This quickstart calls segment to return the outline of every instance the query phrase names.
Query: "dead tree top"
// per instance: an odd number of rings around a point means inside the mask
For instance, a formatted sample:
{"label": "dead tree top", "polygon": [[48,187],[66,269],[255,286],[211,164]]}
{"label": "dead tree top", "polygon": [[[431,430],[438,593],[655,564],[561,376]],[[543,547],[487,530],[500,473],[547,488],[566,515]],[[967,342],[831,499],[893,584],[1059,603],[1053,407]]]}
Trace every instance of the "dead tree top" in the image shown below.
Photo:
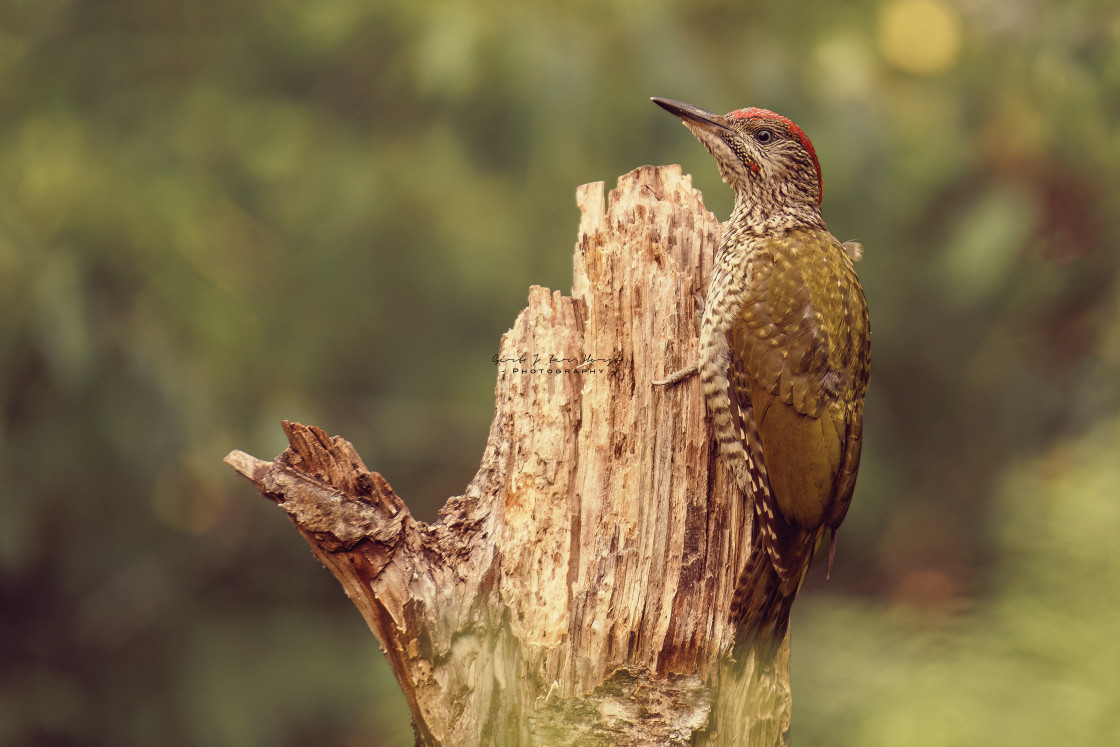
{"label": "dead tree top", "polygon": [[678,167],[644,167],[623,176],[605,200],[601,181],[577,189],[581,217],[570,297],[538,287],[501,343],[494,418],[479,470],[462,495],[448,499],[436,524],[418,523],[381,475],[368,470],[349,442],[313,427],[284,423],[291,447],[271,463],[234,450],[226,460],[287,512],[314,552],[340,582],[381,643],[408,701],[419,744],[779,744],[789,724],[787,646],[773,661],[731,660],[734,634],[727,617],[734,585],[750,551],[750,513],[718,462],[705,425],[705,407],[695,379],[667,389],[651,382],[696,360],[696,292],[704,293],[721,227]]}

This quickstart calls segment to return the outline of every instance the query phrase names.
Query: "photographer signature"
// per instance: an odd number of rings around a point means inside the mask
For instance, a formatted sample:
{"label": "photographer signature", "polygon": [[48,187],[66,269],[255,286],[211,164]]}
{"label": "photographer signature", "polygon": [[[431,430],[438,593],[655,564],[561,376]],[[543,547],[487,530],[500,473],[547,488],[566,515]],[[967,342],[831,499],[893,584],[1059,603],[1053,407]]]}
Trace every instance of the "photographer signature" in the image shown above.
{"label": "photographer signature", "polygon": [[572,373],[587,374],[606,373],[623,363],[623,356],[618,354],[610,358],[596,358],[590,355],[580,358],[567,358],[552,354],[545,355],[538,353],[523,353],[518,357],[503,357],[496,353],[492,358],[492,362],[499,367],[499,373],[503,375],[507,373],[534,374],[559,374]]}

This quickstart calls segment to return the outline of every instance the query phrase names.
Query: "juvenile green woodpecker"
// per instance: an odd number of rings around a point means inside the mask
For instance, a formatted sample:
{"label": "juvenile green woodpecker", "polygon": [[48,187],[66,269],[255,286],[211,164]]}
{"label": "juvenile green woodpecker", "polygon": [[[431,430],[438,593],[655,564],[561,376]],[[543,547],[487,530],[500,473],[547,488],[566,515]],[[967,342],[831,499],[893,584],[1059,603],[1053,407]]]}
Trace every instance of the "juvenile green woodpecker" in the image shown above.
{"label": "juvenile green woodpecker", "polygon": [[830,234],[821,215],[823,184],[819,162],[810,140],[794,122],[769,110],[744,108],[723,116],[680,102],[654,97],[653,102],[680,118],[714,157],[724,181],[735,191],[734,208],[718,248],[701,322],[698,366],[670,376],[666,384],[698,371],[720,452],[745,497],[753,497],[759,545],[736,589],[731,612],[734,623],[769,630],[779,639],[786,629],[791,604],[826,529],[832,530],[831,567],[837,530],[850,505],[860,459],[864,402],[869,380],[870,330],[866,301],[852,262],[860,254],[859,244],[843,244]]}

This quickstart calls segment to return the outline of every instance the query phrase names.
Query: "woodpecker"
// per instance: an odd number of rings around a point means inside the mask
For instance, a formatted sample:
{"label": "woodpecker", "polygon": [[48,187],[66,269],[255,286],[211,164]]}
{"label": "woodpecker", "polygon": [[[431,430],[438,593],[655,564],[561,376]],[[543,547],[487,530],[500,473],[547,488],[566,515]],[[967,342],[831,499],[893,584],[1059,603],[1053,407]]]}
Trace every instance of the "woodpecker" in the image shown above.
{"label": "woodpecker", "polygon": [[829,232],[821,214],[823,182],[815,149],[801,128],[785,117],[765,109],[743,108],[722,116],[682,102],[653,97],[655,103],[680,118],[714,157],[722,176],[735,192],[734,208],[718,247],[701,321],[698,365],[671,375],[658,384],[670,384],[698,372],[720,454],[744,496],[753,499],[757,531],[756,550],[736,588],[731,608],[732,622],[770,631],[777,640],[784,635],[792,602],[826,529],[832,530],[829,570],[834,557],[836,532],[850,505],[860,460],[864,403],[870,375],[870,327],[866,301],[852,262],[863,252],[857,243],[842,244]]}

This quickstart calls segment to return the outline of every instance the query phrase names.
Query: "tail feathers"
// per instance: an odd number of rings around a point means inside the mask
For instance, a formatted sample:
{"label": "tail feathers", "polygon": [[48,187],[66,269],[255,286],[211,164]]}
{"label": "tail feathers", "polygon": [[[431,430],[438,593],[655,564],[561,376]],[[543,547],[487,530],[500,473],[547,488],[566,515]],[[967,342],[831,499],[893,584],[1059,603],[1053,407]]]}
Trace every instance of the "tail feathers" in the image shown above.
{"label": "tail feathers", "polygon": [[736,587],[731,609],[732,624],[738,631],[735,638],[739,641],[777,646],[785,638],[794,595],[787,592],[789,582],[783,580],[777,573],[767,551],[756,546]]}
{"label": "tail feathers", "polygon": [[736,587],[731,610],[731,622],[738,629],[737,640],[777,646],[785,636],[793,602],[824,532],[806,532],[794,530],[781,536],[788,541],[778,546],[764,540],[756,545]]}
{"label": "tail feathers", "polygon": [[832,569],[834,564],[837,541],[837,528],[833,527],[830,534],[829,555],[828,564],[826,574],[826,579],[830,579]]}

